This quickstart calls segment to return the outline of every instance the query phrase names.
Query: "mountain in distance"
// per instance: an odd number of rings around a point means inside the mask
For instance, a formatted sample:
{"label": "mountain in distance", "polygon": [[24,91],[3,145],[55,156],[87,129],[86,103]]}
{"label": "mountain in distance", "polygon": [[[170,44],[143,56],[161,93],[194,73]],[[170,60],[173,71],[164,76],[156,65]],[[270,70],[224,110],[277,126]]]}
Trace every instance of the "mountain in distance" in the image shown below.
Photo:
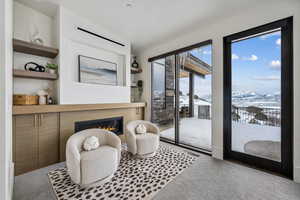
{"label": "mountain in distance", "polygon": [[[268,93],[262,94],[264,93],[260,93],[253,91],[237,91],[237,90],[232,92],[232,104],[233,104],[238,107],[245,107],[254,106],[263,108],[278,109],[280,108],[281,102],[281,96],[280,92]],[[203,101],[210,103],[212,102],[212,97],[209,93],[209,95],[201,95],[197,94],[197,98],[201,99]],[[182,103],[188,101],[188,95],[182,95],[181,94],[180,99]]]}
{"label": "mountain in distance", "polygon": [[280,106],[280,96],[281,98],[280,92],[276,92],[272,94],[265,94],[259,93],[252,91],[233,91],[232,94],[232,100],[233,104],[234,104],[241,107],[254,106],[268,108],[279,108]]}

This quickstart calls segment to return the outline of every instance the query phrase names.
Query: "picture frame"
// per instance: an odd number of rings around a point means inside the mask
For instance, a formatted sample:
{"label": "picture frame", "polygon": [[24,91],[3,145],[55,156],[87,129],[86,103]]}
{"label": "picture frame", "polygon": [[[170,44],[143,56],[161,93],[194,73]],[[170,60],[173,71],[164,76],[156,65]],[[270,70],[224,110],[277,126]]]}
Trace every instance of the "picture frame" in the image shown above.
{"label": "picture frame", "polygon": [[103,85],[110,85],[117,86],[118,84],[118,67],[117,63],[112,62],[87,56],[82,55],[78,55],[78,79],[80,83],[94,84]]}

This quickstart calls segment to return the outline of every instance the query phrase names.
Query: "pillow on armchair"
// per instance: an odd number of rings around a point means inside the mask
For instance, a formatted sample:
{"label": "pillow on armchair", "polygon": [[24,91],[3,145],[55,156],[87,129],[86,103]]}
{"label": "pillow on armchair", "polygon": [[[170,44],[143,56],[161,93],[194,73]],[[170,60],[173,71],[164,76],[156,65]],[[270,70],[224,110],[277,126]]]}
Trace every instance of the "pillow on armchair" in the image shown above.
{"label": "pillow on armchair", "polygon": [[83,144],[83,149],[86,151],[88,151],[96,149],[99,147],[99,141],[97,137],[96,136],[92,136],[87,138],[86,138]]}
{"label": "pillow on armchair", "polygon": [[147,131],[147,129],[145,125],[141,124],[139,124],[138,126],[137,124],[136,130],[136,134],[145,134]]}

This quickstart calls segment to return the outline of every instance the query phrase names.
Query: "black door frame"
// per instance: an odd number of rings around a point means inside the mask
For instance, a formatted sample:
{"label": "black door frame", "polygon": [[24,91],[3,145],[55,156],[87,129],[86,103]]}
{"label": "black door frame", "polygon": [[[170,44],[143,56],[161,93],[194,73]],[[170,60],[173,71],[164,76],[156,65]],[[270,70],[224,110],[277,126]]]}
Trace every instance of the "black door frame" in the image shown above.
{"label": "black door frame", "polygon": [[[179,54],[193,49],[208,45],[212,45],[212,41],[211,39],[198,43],[172,51],[153,57],[149,58],[147,62],[151,62],[151,107],[153,107],[153,93],[153,78],[152,73],[153,75],[153,69],[152,62],[159,59],[165,58],[169,56],[174,56],[175,62],[175,106],[174,110],[175,114],[174,120],[175,120],[174,126],[175,130],[175,136],[174,141],[166,138],[160,138],[162,141],[194,151],[203,153],[209,155],[211,155],[211,151],[208,150],[200,147],[195,147],[187,144],[183,144],[179,142],[179,78],[178,78],[180,71],[180,63]],[[193,90],[194,88],[194,75],[190,72],[189,79],[189,91]],[[189,106],[190,108],[192,105],[191,99],[190,97]],[[152,119],[153,112],[151,109],[151,121]],[[190,96],[191,96],[191,92],[190,91]]]}
{"label": "black door frame", "polygon": [[[224,129],[224,159],[228,159],[237,160],[250,165],[253,166],[279,173],[287,177],[292,179],[293,175],[293,17],[288,17],[290,18],[283,19],[241,32],[227,36],[223,38],[224,48],[224,114],[224,119],[223,123]],[[250,38],[263,33],[271,31],[277,29],[281,29],[281,67],[281,92],[281,162],[278,162],[234,151],[231,148],[231,121],[231,97],[231,66],[232,56],[231,47],[232,41],[234,41],[245,38]]]}

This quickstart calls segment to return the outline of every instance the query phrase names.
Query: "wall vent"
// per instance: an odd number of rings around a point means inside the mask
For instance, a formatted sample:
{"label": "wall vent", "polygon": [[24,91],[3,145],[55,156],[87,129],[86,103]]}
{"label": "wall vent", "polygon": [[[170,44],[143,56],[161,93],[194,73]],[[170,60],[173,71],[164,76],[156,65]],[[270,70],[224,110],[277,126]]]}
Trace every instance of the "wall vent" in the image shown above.
{"label": "wall vent", "polygon": [[121,46],[126,46],[123,44],[118,42],[105,37],[89,31],[85,29],[78,27],[76,28],[81,31],[92,35],[108,41]]}

